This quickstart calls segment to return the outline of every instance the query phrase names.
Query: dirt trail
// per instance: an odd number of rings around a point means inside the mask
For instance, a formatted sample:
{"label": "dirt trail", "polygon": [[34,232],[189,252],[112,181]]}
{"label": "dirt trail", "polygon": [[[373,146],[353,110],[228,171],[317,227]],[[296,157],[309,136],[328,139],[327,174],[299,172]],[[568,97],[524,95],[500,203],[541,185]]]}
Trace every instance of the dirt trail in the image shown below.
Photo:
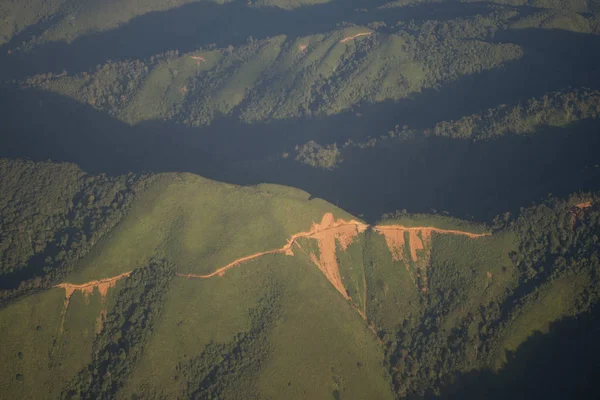
{"label": "dirt trail", "polygon": [[588,208],[592,206],[592,202],[590,201],[581,203],[575,205],[576,208],[580,209],[584,209]]}
{"label": "dirt trail", "polygon": [[353,40],[361,36],[367,36],[372,34],[372,32],[362,32],[364,33],[359,33],[355,35],[346,37],[341,40],[340,39],[340,43],[344,43],[348,41]]}
{"label": "dirt trail", "polygon": [[[369,225],[354,220],[346,221],[342,219],[335,220],[333,214],[325,213],[320,223],[314,223],[309,231],[292,235],[285,245],[280,248],[256,253],[237,259],[209,274],[202,275],[177,273],[177,276],[195,279],[207,279],[216,276],[223,276],[226,271],[247,262],[267,255],[280,254],[294,255],[293,250],[294,245],[300,246],[297,240],[303,238],[318,240],[319,256],[313,253],[307,253],[308,257],[319,269],[329,281],[344,298],[351,300],[341,279],[336,254],[336,247],[337,243],[344,251],[353,242],[354,238],[367,229]],[[404,260],[404,232],[409,232],[410,250],[410,259],[416,263],[418,276],[422,290],[427,291],[426,269],[430,258],[431,233],[463,235],[472,238],[477,238],[492,235],[488,233],[479,234],[456,230],[449,230],[431,227],[406,227],[399,225],[381,225],[372,227],[375,231],[385,236],[387,245],[395,260]],[[355,308],[366,320],[366,303],[364,303],[362,308]],[[409,270],[413,283],[419,284],[413,273]],[[364,302],[366,301],[366,285],[365,286]]]}
{"label": "dirt trail", "polygon": [[387,231],[426,231],[438,233],[443,234],[450,234],[461,235],[466,236],[472,238],[476,238],[488,236],[492,236],[490,232],[482,233],[473,233],[465,231],[444,229],[432,227],[427,227],[423,226],[419,227],[407,227],[400,225],[378,225],[373,228],[376,231],[381,233]]}
{"label": "dirt trail", "polygon": [[192,278],[205,279],[217,276],[223,276],[226,271],[248,261],[256,259],[266,255],[279,254],[294,255],[293,250],[294,245],[301,246],[296,242],[302,238],[308,238],[317,240],[320,255],[318,257],[313,253],[307,254],[311,260],[321,271],[332,284],[345,298],[349,299],[347,292],[341,280],[336,255],[336,242],[344,250],[352,243],[353,239],[368,228],[368,225],[354,220],[346,221],[342,219],[335,220],[334,216],[330,213],[325,213],[320,223],[313,223],[311,229],[306,232],[302,232],[292,235],[285,245],[280,248],[257,253],[237,259],[223,267],[220,268],[209,274],[204,275],[188,274],[177,274],[177,276]]}
{"label": "dirt trail", "polygon": [[[97,289],[101,297],[101,302],[103,302],[107,295],[109,289],[116,286],[117,281],[130,275],[131,271],[110,278],[106,278],[92,281],[81,284],[62,283],[55,286],[54,287],[65,289],[65,297],[63,311],[59,328],[59,333],[62,333],[64,321],[71,297],[74,293],[80,291],[83,295],[85,300],[88,301],[90,296],[94,293],[95,289]],[[96,330],[101,329],[102,317],[106,315],[106,310],[102,309],[101,315],[97,321]]]}
{"label": "dirt trail", "polygon": [[190,56],[190,58],[196,61],[196,65],[199,66],[201,62],[206,62],[206,59],[204,57],[198,56]]}

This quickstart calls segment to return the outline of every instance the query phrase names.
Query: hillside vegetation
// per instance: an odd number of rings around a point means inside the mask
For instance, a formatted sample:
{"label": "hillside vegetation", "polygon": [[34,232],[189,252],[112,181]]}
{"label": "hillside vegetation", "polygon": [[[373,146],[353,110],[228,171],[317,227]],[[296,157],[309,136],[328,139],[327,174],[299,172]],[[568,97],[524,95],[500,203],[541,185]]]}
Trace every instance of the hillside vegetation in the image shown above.
{"label": "hillside vegetation", "polygon": [[[144,60],[130,60],[99,65],[95,71],[69,76],[42,75],[26,79],[25,87],[39,87],[66,95],[97,108],[131,124],[154,119],[173,119],[191,126],[208,125],[218,117],[233,116],[246,123],[295,118],[325,116],[340,113],[361,104],[403,99],[426,88],[436,87],[465,75],[496,68],[521,56],[523,51],[516,45],[486,42],[487,29],[496,29],[508,15],[494,13],[484,17],[461,19],[450,22],[429,21],[419,26],[400,26],[379,31],[367,26],[351,26],[326,33],[299,37],[277,36],[234,47],[201,49],[184,55],[174,51]],[[447,35],[447,30],[459,31],[454,35]]]}
{"label": "hillside vegetation", "polygon": [[[371,227],[326,203],[295,189],[268,185],[244,188],[214,182],[188,174],[152,176],[145,191],[133,199],[124,217],[77,264],[65,284],[6,304],[0,311],[1,330],[6,340],[2,366],[6,389],[16,396],[36,396],[49,390],[57,395],[103,398],[141,396],[238,398],[243,393],[256,397],[321,398],[389,398],[442,390],[453,374],[488,368],[502,371],[507,352],[513,352],[535,332],[547,332],[552,322],[587,311],[598,300],[598,209],[592,195],[575,196],[567,200],[549,199],[546,203],[522,211],[518,218],[499,217],[493,229],[447,217],[398,213]],[[266,254],[235,265],[219,275],[201,276],[258,251]],[[69,165],[31,164],[31,168],[51,171]],[[284,243],[293,235],[303,235],[299,240]],[[319,231],[335,222],[339,228]],[[26,325],[19,315],[32,315]],[[267,252],[280,247],[290,249],[276,253]],[[336,273],[344,289],[337,288]]]}
{"label": "hillside vegetation", "polygon": [[132,175],[118,177],[94,176],[88,175],[72,164],[38,163],[27,161],[1,159],[0,164],[0,207],[2,215],[0,219],[0,276],[2,283],[0,294],[3,301],[30,290],[45,288],[62,280],[73,268],[79,259],[122,219],[136,193],[143,191],[146,178]]}

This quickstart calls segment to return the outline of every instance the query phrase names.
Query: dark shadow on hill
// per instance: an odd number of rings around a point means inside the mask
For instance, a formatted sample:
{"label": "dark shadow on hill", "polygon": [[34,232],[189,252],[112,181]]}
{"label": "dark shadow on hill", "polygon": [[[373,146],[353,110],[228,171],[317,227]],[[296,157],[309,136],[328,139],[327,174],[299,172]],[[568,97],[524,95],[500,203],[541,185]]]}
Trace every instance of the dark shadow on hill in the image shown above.
{"label": "dark shadow on hill", "polygon": [[[344,22],[362,25],[375,21],[385,22],[393,26],[397,21],[424,20],[445,20],[491,12],[489,4],[452,2],[433,4],[425,4],[399,8],[377,9],[378,5],[388,2],[383,0],[371,1],[361,0],[338,1],[303,7],[292,11],[271,7],[256,8],[248,7],[245,1],[236,1],[221,5],[206,1],[193,3],[166,11],[149,13],[135,18],[118,28],[104,32],[80,37],[69,44],[65,42],[50,42],[34,48],[28,52],[18,52],[7,56],[7,51],[22,43],[25,32],[0,49],[0,72],[4,79],[19,79],[39,73],[67,71],[71,73],[87,71],[109,60],[142,59],[170,50],[188,52],[212,44],[222,48],[246,43],[249,37],[260,39],[283,34],[293,37],[329,32]],[[40,32],[41,27],[34,28],[29,31]]]}
{"label": "dark shadow on hill", "polygon": [[578,190],[596,190],[600,188],[600,159],[596,150],[600,144],[597,133],[600,129],[600,121],[589,120],[562,128],[544,128],[529,137],[507,136],[488,142],[473,142],[440,138],[419,139],[387,145],[386,147],[354,151],[338,170],[326,173],[332,196],[335,188],[335,197],[345,201],[350,210],[360,210],[360,198],[353,197],[350,188],[354,184],[363,191],[377,193],[368,200],[373,210],[392,210],[404,208],[410,211],[429,212],[433,209],[449,211],[453,215],[487,221],[503,211],[517,212],[521,207],[543,200],[549,192],[560,198]]}
{"label": "dark shadow on hill", "polygon": [[393,112],[399,124],[406,124],[414,128],[429,128],[437,122],[457,119],[463,116],[483,112],[502,104],[512,105],[534,97],[539,97],[551,91],[582,87],[600,89],[600,36],[556,30],[524,29],[517,30],[500,31],[493,40],[494,43],[513,43],[522,47],[524,54],[521,59],[509,62],[498,68],[475,74],[463,76],[452,82],[444,83],[440,89],[427,89],[408,101],[400,101]]}
{"label": "dark shadow on hill", "polygon": [[487,399],[491,400],[518,399],[530,400],[541,399],[600,399],[600,384],[597,379],[600,373],[600,308],[596,305],[593,309],[576,317],[567,318],[552,324],[547,334],[536,333],[520,346],[515,353],[508,354],[508,364],[497,373],[487,370],[468,373],[456,377],[454,383],[442,388],[442,396],[427,396],[426,399],[455,399],[474,400]]}
{"label": "dark shadow on hill", "polygon": [[[560,196],[579,190],[599,190],[600,184],[600,156],[599,121],[585,121],[565,129],[551,129],[530,137],[505,137],[494,141],[474,143],[444,138],[423,138],[374,151],[359,152],[334,171],[322,171],[276,156],[293,141],[308,139],[314,132],[301,121],[246,125],[225,119],[206,129],[194,129],[172,123],[152,121],[131,127],[85,105],[49,92],[11,90],[4,88],[0,95],[0,117],[5,131],[0,137],[0,156],[74,162],[88,172],[113,174],[148,171],[158,172],[177,171],[193,172],[212,179],[239,184],[276,183],[297,187],[372,221],[385,212],[405,208],[413,212],[428,212],[432,209],[445,210],[456,216],[472,216],[479,220],[488,220],[499,213],[541,200],[550,192]],[[335,119],[307,122],[322,130],[337,129]]]}

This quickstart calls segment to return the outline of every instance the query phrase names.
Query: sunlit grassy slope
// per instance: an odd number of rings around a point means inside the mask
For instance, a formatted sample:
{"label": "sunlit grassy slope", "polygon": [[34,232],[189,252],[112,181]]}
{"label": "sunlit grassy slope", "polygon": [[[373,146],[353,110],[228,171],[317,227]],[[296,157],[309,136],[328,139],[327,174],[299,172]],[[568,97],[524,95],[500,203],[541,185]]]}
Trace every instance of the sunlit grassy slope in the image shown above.
{"label": "sunlit grassy slope", "polygon": [[170,291],[164,307],[164,318],[158,326],[135,373],[130,379],[123,393],[126,398],[131,392],[143,395],[177,393],[181,385],[176,372],[188,360],[198,356],[209,343],[233,343],[239,332],[249,331],[253,322],[249,310],[257,307],[260,299],[271,292],[270,305],[276,308],[276,318],[268,323],[263,334],[254,336],[255,342],[245,352],[252,362],[260,364],[260,370],[240,376],[240,382],[229,388],[229,398],[241,398],[247,396],[262,398],[330,398],[335,390],[347,398],[391,398],[391,392],[383,361],[383,354],[375,337],[358,315],[322,276],[318,270],[304,257],[295,258],[279,255],[252,262],[230,272],[220,279],[203,281],[183,279],[175,282]]}
{"label": "sunlit grassy slope", "polygon": [[[354,25],[300,37],[278,35],[260,40],[251,40],[243,45],[205,49],[183,54],[176,51],[148,60],[109,62],[88,73],[54,77],[36,77],[26,80],[26,84],[66,95],[110,114],[132,125],[147,120],[175,120],[192,126],[209,125],[218,117],[229,116],[248,123],[336,114],[350,110],[356,106],[404,99],[427,88],[437,87],[462,76],[496,68],[522,56],[520,47],[509,43],[491,43],[480,33],[468,34],[452,39],[442,35],[425,39],[425,33],[438,28],[423,26],[416,32],[399,28],[379,32],[366,25]],[[464,29],[478,22],[457,20],[452,23]],[[491,24],[495,21],[490,17],[483,24]]]}
{"label": "sunlit grassy slope", "polygon": [[97,330],[98,322],[102,308],[110,307],[115,291],[110,292],[107,298],[102,299],[98,293],[86,298],[80,293],[76,293],[72,296],[68,309],[64,309],[64,289],[52,289],[51,290],[24,298],[0,309],[0,330],[3,342],[0,351],[2,362],[0,366],[0,379],[4,395],[8,398],[59,398],[61,392],[72,378],[91,361],[92,347]]}
{"label": "sunlit grassy slope", "polygon": [[[447,217],[405,214],[366,228],[349,242],[337,235],[334,257],[345,292],[337,291],[313,260],[325,257],[325,247],[306,236],[294,244],[293,255],[280,253],[261,256],[205,280],[181,275],[210,273],[238,258],[284,246],[292,234],[307,231],[327,213],[346,220],[357,219],[335,207],[294,188],[270,185],[243,187],[220,183],[189,174],[161,174],[150,180],[145,191],[135,198],[126,216],[97,243],[66,279],[68,283],[84,283],[135,271],[110,285],[83,292],[76,290],[65,305],[65,289],[53,287],[7,303],[0,309],[1,350],[0,381],[11,398],[57,397],[71,393],[120,398],[140,397],[342,399],[387,398],[423,390],[448,374],[482,368],[502,368],[507,351],[516,351],[534,332],[546,330],[551,322],[579,313],[593,297],[593,269],[587,264],[540,275],[532,292],[516,259],[525,241],[521,229],[528,221],[491,230],[487,227]],[[573,211],[568,204],[560,226],[577,231],[579,246],[593,245],[593,237],[585,233],[597,214]],[[152,265],[158,260],[167,264],[164,270]]]}
{"label": "sunlit grassy slope", "polygon": [[152,258],[167,258],[175,263],[180,273],[207,274],[243,256],[282,247],[292,234],[309,230],[313,222],[320,222],[325,212],[331,212],[338,218],[350,219],[350,215],[320,199],[308,200],[309,194],[295,189],[272,185],[261,185],[253,187],[244,187],[219,183],[191,174],[165,175],[158,179],[135,203],[126,219],[83,260],[75,273],[69,278],[70,282],[80,282],[109,277],[138,268]]}

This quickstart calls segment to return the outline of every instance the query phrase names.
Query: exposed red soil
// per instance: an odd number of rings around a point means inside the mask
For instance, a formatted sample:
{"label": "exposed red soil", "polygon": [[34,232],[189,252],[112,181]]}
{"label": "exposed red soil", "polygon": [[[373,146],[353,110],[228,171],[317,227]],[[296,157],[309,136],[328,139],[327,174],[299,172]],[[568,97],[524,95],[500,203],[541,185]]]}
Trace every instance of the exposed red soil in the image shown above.
{"label": "exposed red soil", "polygon": [[335,220],[334,216],[330,213],[325,213],[320,223],[313,223],[311,229],[306,232],[302,232],[292,235],[285,245],[280,248],[257,253],[237,259],[223,267],[220,268],[209,274],[204,275],[190,274],[177,274],[177,276],[192,278],[205,279],[217,276],[222,276],[228,270],[248,261],[267,255],[278,254],[294,255],[293,250],[294,244],[300,248],[298,243],[298,239],[303,238],[315,239],[318,243],[319,253],[318,257],[313,253],[308,254],[309,257],[338,291],[346,298],[350,299],[340,277],[336,256],[336,242],[344,250],[349,246],[357,235],[367,229],[368,225],[354,220],[346,221],[341,219]]}
{"label": "exposed red soil", "polygon": [[[109,289],[116,286],[117,281],[130,275],[131,271],[120,274],[114,277],[91,281],[81,284],[62,283],[55,286],[56,287],[65,289],[65,296],[63,312],[59,329],[59,333],[62,333],[64,323],[64,319],[69,305],[71,296],[76,292],[80,292],[83,294],[85,302],[89,301],[89,298],[94,292],[97,289],[101,297],[101,301],[103,302],[107,295]],[[103,309],[99,320],[97,320],[96,330],[101,329],[101,324],[98,328],[98,324],[102,322],[102,316],[106,314],[106,310]]]}
{"label": "exposed red soil", "polygon": [[206,59],[204,57],[198,56],[190,56],[191,59],[196,60],[196,64],[199,66],[201,62],[206,62]]}
{"label": "exposed red soil", "polygon": [[376,225],[373,229],[378,232],[392,231],[396,230],[409,231],[426,231],[438,233],[443,234],[450,234],[461,235],[466,236],[472,238],[478,238],[492,235],[488,232],[484,233],[474,233],[465,231],[444,229],[432,227],[407,227],[400,225]]}
{"label": "exposed red soil", "polygon": [[593,202],[591,201],[586,201],[588,202],[583,202],[573,205],[570,211],[570,229],[574,231],[578,217],[579,217],[585,214],[586,209],[592,206]]}
{"label": "exposed red soil", "polygon": [[583,202],[575,205],[576,208],[580,209],[584,209],[588,208],[592,206],[592,202],[590,201],[586,202]]}
{"label": "exposed red soil", "polygon": [[358,33],[358,34],[346,37],[341,40],[340,39],[340,43],[344,43],[348,41],[353,40],[361,36],[367,36],[372,34],[372,32],[365,32],[361,33]]}
{"label": "exposed red soil", "polygon": [[[463,235],[472,238],[477,238],[490,235],[490,233],[477,234],[458,230],[449,230],[431,227],[406,227],[399,225],[382,225],[374,227],[374,230],[385,237],[386,243],[395,261],[412,261],[416,267],[417,277],[415,277],[408,263],[406,263],[406,268],[413,282],[425,293],[428,288],[428,280],[427,269],[430,262],[432,233]],[[408,243],[406,242],[405,233],[408,233]],[[405,254],[406,250],[408,245],[408,254]]]}

